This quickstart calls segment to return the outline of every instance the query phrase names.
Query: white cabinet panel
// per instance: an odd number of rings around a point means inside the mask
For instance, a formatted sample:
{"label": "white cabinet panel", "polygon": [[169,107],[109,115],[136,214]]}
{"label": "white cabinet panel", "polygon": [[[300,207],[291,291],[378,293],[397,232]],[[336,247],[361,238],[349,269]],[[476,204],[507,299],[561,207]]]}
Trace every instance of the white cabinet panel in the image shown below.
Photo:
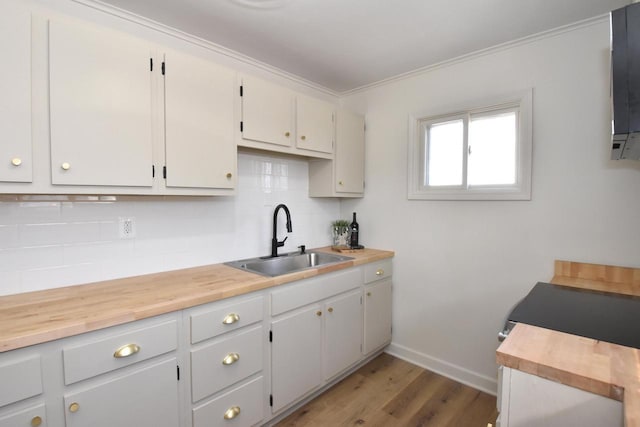
{"label": "white cabinet panel", "polygon": [[236,94],[236,73],[232,70],[198,58],[175,52],[167,52],[165,56],[165,118],[166,186],[171,187],[220,188],[230,189],[234,187],[236,171],[236,147],[234,137],[234,132],[237,125],[234,119],[234,101]]}
{"label": "white cabinet panel", "polygon": [[45,406],[44,404],[40,404],[33,407],[28,408],[24,410],[20,410],[3,417],[0,417],[0,427],[32,427],[36,426],[41,427],[47,427],[47,419]]}
{"label": "white cabinet panel", "polygon": [[262,376],[253,380],[193,409],[193,427],[220,427],[225,426],[244,427],[248,427],[258,424],[264,417],[263,407],[264,391],[264,381]]}
{"label": "white cabinet panel", "polygon": [[361,358],[362,328],[362,290],[358,290],[333,298],[327,301],[324,306],[325,323],[324,338],[325,345],[324,354],[324,378],[329,379],[355,363]]}
{"label": "white cabinet panel", "polygon": [[392,285],[391,278],[365,286],[364,307],[364,315],[365,319],[364,332],[364,353],[367,354],[377,349],[391,341],[391,321]]}
{"label": "white cabinet panel", "polygon": [[41,360],[40,356],[32,356],[27,358],[10,361],[0,364],[0,407],[34,396],[40,395],[43,391],[41,372]]}
{"label": "white cabinet panel", "polygon": [[260,297],[247,299],[242,297],[231,302],[226,301],[214,304],[205,308],[197,309],[190,315],[191,331],[191,343],[194,344],[219,335],[262,321],[264,316],[264,296],[258,296]]}
{"label": "white cabinet panel", "polygon": [[293,108],[293,93],[287,89],[259,79],[245,76],[242,80],[243,93],[242,98],[242,119],[243,125],[242,138],[250,140],[291,147],[294,136],[292,106]]}
{"label": "white cabinet panel", "polygon": [[67,185],[130,186],[152,186],[152,125],[150,51],[147,43],[121,33],[84,24],[53,20],[49,22],[49,57],[52,183]]}
{"label": "white cabinet panel", "polygon": [[334,132],[334,120],[335,110],[333,105],[323,101],[301,95],[296,96],[296,146],[301,149],[331,153],[333,152]]}
{"label": "white cabinet panel", "polygon": [[65,394],[64,399],[66,422],[66,427],[102,427],[125,426],[148,427],[175,427],[179,425],[178,416],[178,390],[176,374],[177,359],[173,358],[157,364],[116,378],[112,378],[105,382],[80,391]]}
{"label": "white cabinet panel", "polygon": [[364,189],[364,149],[365,145],[364,126],[364,117],[343,109],[338,111],[337,124],[337,144],[335,158],[335,191],[341,193],[363,193]]}
{"label": "white cabinet panel", "polygon": [[2,52],[2,65],[0,69],[0,123],[0,181],[11,182],[32,182],[31,102],[31,15],[28,9],[21,1],[3,0],[0,4],[0,52]]}
{"label": "white cabinet panel", "polygon": [[300,311],[272,322],[271,328],[273,336],[272,349],[272,379],[273,413],[286,406],[320,385],[322,381],[321,345],[322,319],[321,305],[312,305]]}

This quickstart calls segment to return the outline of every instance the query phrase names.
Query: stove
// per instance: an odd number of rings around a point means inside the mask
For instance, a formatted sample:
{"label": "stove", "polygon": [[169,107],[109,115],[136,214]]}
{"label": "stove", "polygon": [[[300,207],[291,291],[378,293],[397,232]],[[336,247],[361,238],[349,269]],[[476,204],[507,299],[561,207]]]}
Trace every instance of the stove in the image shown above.
{"label": "stove", "polygon": [[507,317],[504,330],[498,334],[499,341],[504,340],[512,328],[519,322],[531,325],[621,345],[640,349],[640,298],[626,295],[604,293],[600,292],[562,286],[539,282],[534,287],[527,296],[516,305]]}

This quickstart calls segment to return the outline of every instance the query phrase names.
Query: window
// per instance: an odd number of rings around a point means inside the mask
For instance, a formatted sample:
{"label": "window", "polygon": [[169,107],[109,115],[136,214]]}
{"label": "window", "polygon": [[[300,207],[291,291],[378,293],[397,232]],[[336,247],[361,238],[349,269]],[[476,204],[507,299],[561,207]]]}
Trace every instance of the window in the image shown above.
{"label": "window", "polygon": [[489,106],[450,114],[415,117],[410,117],[409,184],[408,199],[447,200],[531,200],[531,125],[532,93],[529,91],[511,101],[493,103]]}

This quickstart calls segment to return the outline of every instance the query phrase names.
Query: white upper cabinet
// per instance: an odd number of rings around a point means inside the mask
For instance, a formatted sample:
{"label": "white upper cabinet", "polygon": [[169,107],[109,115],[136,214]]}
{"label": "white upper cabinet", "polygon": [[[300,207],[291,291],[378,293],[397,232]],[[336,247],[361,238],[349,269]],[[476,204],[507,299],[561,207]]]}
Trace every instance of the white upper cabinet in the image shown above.
{"label": "white upper cabinet", "polygon": [[51,172],[52,184],[72,185],[129,186],[151,187],[153,182],[152,171],[152,129],[150,48],[148,43],[121,33],[93,26],[52,20],[49,24],[49,65],[51,133]]}
{"label": "white upper cabinet", "polygon": [[296,146],[301,149],[310,150],[328,153],[333,153],[335,107],[327,102],[301,95],[296,96]]}
{"label": "white upper cabinet", "polygon": [[242,139],[290,147],[294,139],[293,118],[293,94],[290,90],[256,78],[244,76],[242,80]]}
{"label": "white upper cabinet", "polygon": [[205,60],[175,52],[166,52],[165,57],[165,129],[166,183],[167,187],[215,188],[230,189],[234,187],[236,171],[236,149],[234,135],[236,124],[234,117],[234,103],[236,92],[236,75],[234,71]]}
{"label": "white upper cabinet", "polygon": [[0,124],[0,181],[11,182],[32,182],[31,102],[31,17],[30,12],[21,2],[3,0],[0,4],[0,50],[3,60],[0,69]]}
{"label": "white upper cabinet", "polygon": [[362,194],[364,190],[364,154],[365,138],[364,134],[365,130],[364,117],[341,108],[338,115],[337,131],[338,139],[335,158],[335,178],[334,183],[336,192],[341,193],[357,193]]}

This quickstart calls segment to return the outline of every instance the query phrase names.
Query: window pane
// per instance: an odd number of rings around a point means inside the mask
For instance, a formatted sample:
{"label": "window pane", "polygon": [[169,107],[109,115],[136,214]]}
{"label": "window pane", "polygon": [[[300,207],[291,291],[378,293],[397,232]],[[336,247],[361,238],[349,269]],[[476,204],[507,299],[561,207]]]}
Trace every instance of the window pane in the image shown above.
{"label": "window pane", "polygon": [[483,116],[470,119],[469,131],[468,186],[516,184],[516,130],[517,118],[516,111],[492,116]]}
{"label": "window pane", "polygon": [[457,120],[448,122],[435,124],[429,126],[427,139],[428,151],[427,149],[428,175],[426,185],[431,186],[445,186],[462,185],[463,147],[463,120]]}

